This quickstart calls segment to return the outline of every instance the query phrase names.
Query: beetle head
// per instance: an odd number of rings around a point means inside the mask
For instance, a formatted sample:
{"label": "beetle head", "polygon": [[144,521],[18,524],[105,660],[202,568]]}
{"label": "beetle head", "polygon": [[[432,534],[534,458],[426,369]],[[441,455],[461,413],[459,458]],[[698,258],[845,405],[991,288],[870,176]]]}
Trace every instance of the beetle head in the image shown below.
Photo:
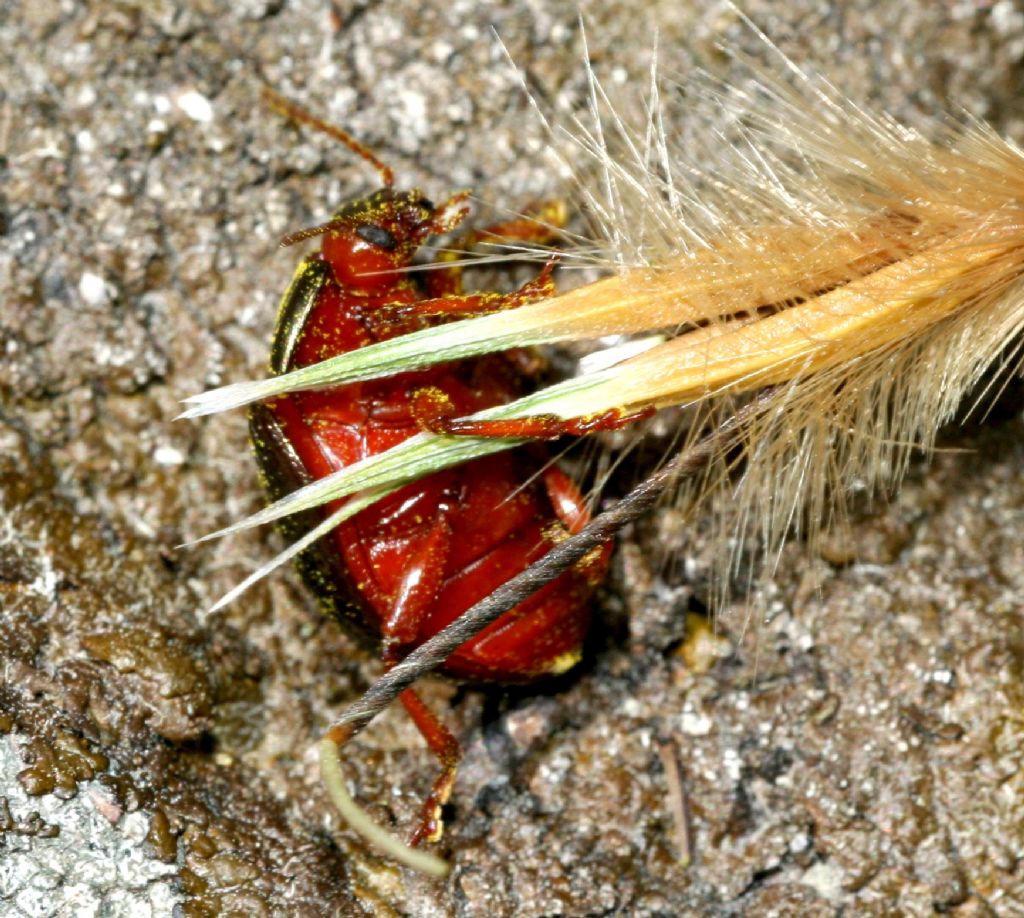
{"label": "beetle head", "polygon": [[388,186],[371,195],[351,202],[342,207],[323,228],[323,257],[330,265],[339,284],[374,290],[394,285],[398,281],[403,270],[409,267],[417,249],[430,236],[449,231],[461,222],[467,212],[463,204],[466,194],[457,195],[437,207],[417,190],[397,192]]}

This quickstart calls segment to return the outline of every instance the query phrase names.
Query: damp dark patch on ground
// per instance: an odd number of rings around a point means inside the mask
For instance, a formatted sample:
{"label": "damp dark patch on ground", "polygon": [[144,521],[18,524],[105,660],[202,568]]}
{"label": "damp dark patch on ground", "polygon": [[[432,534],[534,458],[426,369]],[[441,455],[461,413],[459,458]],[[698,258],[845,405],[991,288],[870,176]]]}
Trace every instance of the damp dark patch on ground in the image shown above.
{"label": "damp dark patch on ground", "polygon": [[[1024,618],[1024,438],[1014,391],[988,422],[948,433],[930,465],[920,464],[892,506],[867,508],[813,559],[793,545],[757,601],[758,623],[737,603],[709,627],[705,585],[668,580],[653,559],[669,540],[698,573],[704,561],[701,530],[683,531],[667,510],[627,534],[599,606],[601,626],[580,675],[542,694],[492,695],[432,683],[424,692],[467,744],[442,847],[454,870],[443,884],[407,874],[373,856],[330,816],[311,749],[322,728],[369,683],[377,669],[284,573],[214,616],[203,611],[280,544],[263,531],[185,550],[178,546],[254,511],[261,501],[241,415],[174,423],[179,399],[209,386],[262,375],[276,303],[297,256],[275,248],[282,233],[323,220],[338,201],[367,191],[374,177],[342,150],[282,123],[258,106],[261,79],[346,126],[431,196],[470,186],[495,206],[521,207],[560,188],[539,152],[545,138],[489,30],[494,26],[544,104],[579,109],[588,93],[576,31],[576,3],[323,4],[300,7],[259,1],[226,5],[50,3],[0,15],[0,87],[0,317],[5,355],[0,362],[0,761],[6,780],[0,818],[4,913],[39,914],[86,883],[109,914],[472,915],[1011,915],[1021,911]],[[1022,139],[1019,52],[1024,26],[1004,3],[959,19],[935,6],[770,2],[745,5],[786,52],[907,119],[955,103]],[[610,82],[646,78],[652,26],[659,25],[663,58],[720,60],[715,42],[742,34],[735,13],[659,5],[597,4],[588,14],[591,59]],[[413,729],[392,711],[351,747],[357,795],[383,823],[409,827],[434,768]],[[678,760],[681,811],[671,805],[665,748]]]}

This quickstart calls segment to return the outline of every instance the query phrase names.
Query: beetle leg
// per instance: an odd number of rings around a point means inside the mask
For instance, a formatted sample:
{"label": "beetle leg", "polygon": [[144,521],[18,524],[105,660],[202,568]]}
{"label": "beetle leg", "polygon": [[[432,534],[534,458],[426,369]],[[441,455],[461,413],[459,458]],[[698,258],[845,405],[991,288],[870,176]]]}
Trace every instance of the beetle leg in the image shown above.
{"label": "beetle leg", "polygon": [[418,426],[426,432],[443,432],[444,425],[456,419],[457,410],[448,395],[441,388],[434,386],[425,386],[415,390],[410,396],[410,410]]}
{"label": "beetle leg", "polygon": [[389,856],[412,868],[437,877],[444,877],[450,868],[447,863],[433,854],[406,845],[370,818],[357,804],[347,789],[341,751],[352,737],[354,732],[352,724],[341,721],[335,724],[326,732],[318,747],[322,776],[330,798],[340,814],[349,826]]}
{"label": "beetle leg", "polygon": [[[342,815],[350,825],[389,854],[402,862],[438,876],[444,876],[448,866],[434,855],[411,850],[424,841],[438,841],[444,829],[440,811],[449,798],[462,752],[459,743],[443,723],[428,708],[413,689],[406,689],[399,697],[430,750],[440,762],[441,770],[423,804],[420,820],[407,846],[371,821],[352,799],[344,783],[340,752],[351,736],[351,726],[339,723],[329,729],[320,745],[321,765],[331,798]],[[400,649],[415,642],[422,617],[435,600],[441,583],[451,535],[446,518],[446,507],[442,505],[440,515],[424,539],[422,545],[406,566],[390,613],[382,625],[384,663],[388,669],[398,661]]]}
{"label": "beetle leg", "polygon": [[441,585],[451,537],[451,533],[443,506],[441,513],[404,568],[398,588],[389,613],[382,626],[385,662],[392,663],[396,661],[396,654],[401,647],[410,645],[416,641],[420,623],[437,596]]}
{"label": "beetle leg", "polygon": [[[478,229],[472,229],[462,235],[459,240],[465,251],[479,244],[500,244],[504,242],[530,242],[540,245],[550,245],[558,240],[562,228],[566,225],[568,217],[565,202],[560,199],[542,199],[527,206],[521,215]],[[446,252],[441,255],[441,261],[456,262],[464,257],[465,252]]]}
{"label": "beetle leg", "polygon": [[416,418],[426,430],[437,434],[510,439],[555,439],[565,435],[580,436],[599,431],[611,431],[653,416],[654,409],[650,407],[628,413],[620,409],[612,409],[597,414],[565,419],[553,414],[541,414],[517,418],[482,420],[470,418],[452,418],[441,405],[434,415],[429,412],[429,404],[425,398],[423,406]]}
{"label": "beetle leg", "polygon": [[448,799],[455,780],[458,764],[462,756],[461,746],[449,730],[426,705],[413,689],[405,689],[400,696],[400,700],[441,765],[442,771],[435,780],[430,793],[424,801],[420,822],[410,838],[409,844],[414,847],[425,841],[435,842],[441,838],[443,828],[440,811]]}
{"label": "beetle leg", "polygon": [[438,261],[446,266],[427,273],[425,280],[428,295],[433,298],[443,298],[461,295],[463,291],[463,261],[471,248],[483,243],[496,244],[515,241],[530,242],[540,245],[549,245],[556,241],[560,230],[568,221],[564,202],[557,200],[542,200],[528,207],[523,215],[479,229],[471,230],[463,234],[458,241],[464,251],[446,251],[438,254]]}
{"label": "beetle leg", "polygon": [[395,318],[424,317],[442,317],[455,318],[482,315],[515,308],[552,296],[557,292],[551,275],[557,259],[552,258],[535,278],[525,283],[517,290],[509,293],[479,292],[470,294],[454,293],[422,299],[412,303],[390,304],[380,308]]}
{"label": "beetle leg", "polygon": [[[556,465],[551,464],[544,471],[542,477],[548,496],[558,518],[565,527],[569,534],[574,535],[581,531],[592,519],[582,494],[569,476]],[[613,545],[611,539],[589,552],[574,565],[577,571],[590,581],[596,584],[603,579],[610,561]]]}
{"label": "beetle leg", "polygon": [[[417,641],[420,622],[435,600],[441,585],[451,537],[451,532],[443,504],[441,514],[405,568],[390,614],[382,625],[384,662],[389,667],[397,662],[400,649]],[[454,783],[458,763],[462,755],[459,743],[448,729],[430,710],[411,688],[401,694],[400,699],[428,746],[440,763],[442,769],[423,804],[420,822],[410,839],[409,845],[415,846],[424,841],[437,841],[442,833],[441,809],[447,801]]]}
{"label": "beetle leg", "polygon": [[550,464],[543,472],[542,479],[550,501],[557,516],[570,534],[578,534],[592,518],[580,490],[568,475],[558,465]]}

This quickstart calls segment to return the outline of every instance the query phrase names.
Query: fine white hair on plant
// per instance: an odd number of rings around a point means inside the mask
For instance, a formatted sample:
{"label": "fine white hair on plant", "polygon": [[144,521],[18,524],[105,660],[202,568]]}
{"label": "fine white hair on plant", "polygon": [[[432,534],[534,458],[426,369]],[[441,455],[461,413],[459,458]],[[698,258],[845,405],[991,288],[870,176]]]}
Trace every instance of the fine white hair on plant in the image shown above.
{"label": "fine white hair on plant", "polygon": [[[575,185],[593,220],[605,263],[635,282],[673,290],[671,340],[622,364],[610,385],[627,411],[646,404],[693,406],[679,440],[686,444],[730,414],[745,392],[771,386],[775,394],[700,479],[686,483],[679,500],[690,509],[709,504],[718,530],[720,600],[734,562],[746,549],[755,548],[770,568],[785,538],[796,531],[812,540],[843,517],[849,492],[887,490],[898,484],[914,451],[932,447],[937,430],[989,373],[998,381],[1019,365],[1020,333],[1024,323],[1024,158],[1019,148],[976,121],[935,121],[923,132],[862,108],[825,81],[804,73],[760,34],[770,59],[767,66],[728,48],[750,79],[727,84],[705,70],[676,80],[656,75],[656,55],[645,99],[611,100],[591,73],[591,113],[554,132],[586,154]],[[698,116],[712,104],[714,119],[698,124],[668,117],[664,100],[671,95],[675,111]],[[643,112],[635,122],[618,113]]]}
{"label": "fine white hair on plant", "polygon": [[[1016,368],[1024,319],[1024,152],[980,123],[943,121],[915,130],[849,101],[834,87],[801,71],[764,39],[769,66],[735,53],[749,78],[726,84],[704,70],[679,79],[653,73],[643,96],[623,107],[611,99],[591,72],[588,115],[551,129],[554,147],[569,143],[578,196],[595,230],[580,256],[608,267],[609,278],[514,310],[446,324],[358,350],[263,382],[237,384],[190,399],[190,417],[285,393],[343,384],[512,347],[613,335],[663,335],[665,340],[632,356],[479,415],[492,418],[553,414],[565,418],[653,408],[690,407],[677,441],[684,446],[719,424],[754,392],[769,392],[701,476],[679,496],[690,512],[709,508],[721,541],[719,581],[724,591],[734,560],[751,547],[771,566],[785,538],[795,530],[812,539],[842,516],[850,490],[879,491],[897,485],[914,450],[931,448],[937,430],[990,371]],[[522,442],[422,434],[378,456],[317,482],[232,530],[368,490],[382,491],[443,467]]]}

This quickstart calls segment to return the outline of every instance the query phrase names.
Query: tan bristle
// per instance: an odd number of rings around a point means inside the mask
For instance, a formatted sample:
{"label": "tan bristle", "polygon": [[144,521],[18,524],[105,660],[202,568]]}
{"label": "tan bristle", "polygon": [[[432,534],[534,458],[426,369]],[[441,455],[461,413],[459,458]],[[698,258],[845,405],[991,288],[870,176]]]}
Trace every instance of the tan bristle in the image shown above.
{"label": "tan bristle", "polygon": [[[275,394],[344,383],[516,346],[619,334],[660,333],[666,340],[629,359],[481,414],[490,417],[598,415],[608,410],[690,405],[683,444],[725,419],[748,393],[769,389],[764,409],[741,427],[700,481],[679,496],[691,514],[710,506],[720,538],[720,582],[738,553],[755,547],[769,567],[787,535],[797,529],[813,537],[842,514],[850,489],[877,491],[898,484],[913,450],[932,446],[936,432],[990,367],[1018,359],[1008,349],[1024,326],[1024,154],[983,125],[935,123],[930,131],[914,130],[864,110],[779,56],[774,72],[747,61],[752,80],[742,86],[724,85],[703,72],[670,89],[716,105],[716,122],[735,125],[727,144],[714,125],[687,124],[685,144],[679,142],[657,104],[666,86],[656,79],[647,98],[626,108],[644,113],[638,124],[622,117],[594,80],[592,120],[552,128],[564,165],[575,164],[579,199],[597,228],[582,257],[606,266],[612,277],[522,308],[453,323],[355,351],[274,380],[240,384],[195,398],[188,414],[203,414]],[[262,522],[363,490],[388,488],[460,461],[514,445],[516,441],[421,435],[386,453],[346,469],[231,529]]]}

